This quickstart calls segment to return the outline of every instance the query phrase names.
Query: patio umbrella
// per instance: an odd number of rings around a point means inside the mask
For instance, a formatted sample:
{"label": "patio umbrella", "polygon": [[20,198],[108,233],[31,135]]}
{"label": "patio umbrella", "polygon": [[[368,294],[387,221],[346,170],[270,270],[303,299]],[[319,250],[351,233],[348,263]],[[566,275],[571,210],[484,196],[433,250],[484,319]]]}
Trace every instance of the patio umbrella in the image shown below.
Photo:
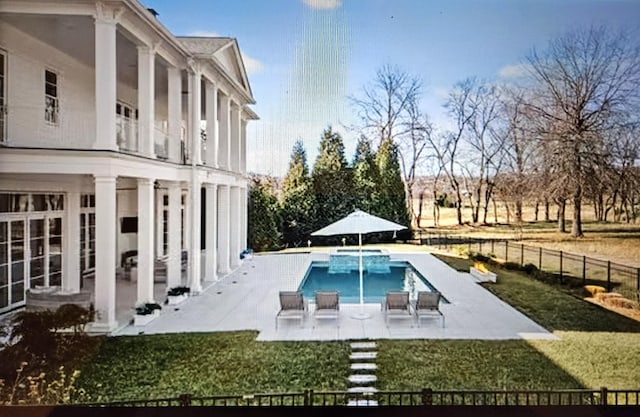
{"label": "patio umbrella", "polygon": [[367,318],[368,316],[364,315],[363,310],[364,305],[363,296],[363,272],[362,249],[362,235],[375,232],[394,231],[405,229],[406,227],[359,210],[358,209],[344,218],[337,221],[321,229],[310,234],[313,236],[322,236],[352,234],[358,234],[359,250],[359,300],[361,308],[361,316],[358,318]]}

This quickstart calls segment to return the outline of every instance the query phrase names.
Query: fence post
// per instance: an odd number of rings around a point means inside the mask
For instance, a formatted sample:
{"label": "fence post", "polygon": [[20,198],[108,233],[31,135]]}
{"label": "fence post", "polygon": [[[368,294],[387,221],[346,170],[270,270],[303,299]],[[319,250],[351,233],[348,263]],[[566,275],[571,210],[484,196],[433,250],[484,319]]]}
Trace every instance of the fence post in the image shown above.
{"label": "fence post", "polygon": [[482,248],[482,244],[483,240],[479,240],[479,248],[478,252],[481,254],[483,253]]}
{"label": "fence post", "polygon": [[191,394],[182,394],[179,396],[179,400],[180,406],[186,407],[191,406],[192,401],[191,400]]}
{"label": "fence post", "polygon": [[539,265],[538,269],[541,270],[542,270],[542,256],[543,250],[541,246],[539,249]]}
{"label": "fence post", "polygon": [[520,266],[522,267],[524,264],[524,244],[521,244],[521,259]]}
{"label": "fence post", "polygon": [[433,403],[433,393],[432,389],[428,388],[422,390],[422,404],[423,406],[432,405]]}
{"label": "fence post", "polygon": [[309,406],[313,405],[313,390],[305,390],[304,393],[304,406]]}
{"label": "fence post", "polygon": [[509,241],[507,241],[509,240],[505,241],[505,263],[508,262],[508,253]]}
{"label": "fence post", "polygon": [[611,292],[611,261],[607,261],[607,291],[610,292]]}
{"label": "fence post", "polygon": [[586,285],[586,256],[583,256],[583,262],[582,279],[583,283],[582,281],[583,286]]}
{"label": "fence post", "polygon": [[636,293],[637,301],[640,302],[640,268],[638,268],[637,271],[637,291]]}
{"label": "fence post", "polygon": [[605,387],[601,387],[600,391],[601,399],[601,404],[599,405],[606,406],[607,406],[608,400],[608,389]]}
{"label": "fence post", "polygon": [[[493,239],[491,239],[491,253],[495,255],[494,242],[496,241]],[[640,271],[639,269],[639,273],[640,275]]]}
{"label": "fence post", "polygon": [[561,284],[563,281],[563,251],[559,251],[559,264],[560,274],[560,278]]}

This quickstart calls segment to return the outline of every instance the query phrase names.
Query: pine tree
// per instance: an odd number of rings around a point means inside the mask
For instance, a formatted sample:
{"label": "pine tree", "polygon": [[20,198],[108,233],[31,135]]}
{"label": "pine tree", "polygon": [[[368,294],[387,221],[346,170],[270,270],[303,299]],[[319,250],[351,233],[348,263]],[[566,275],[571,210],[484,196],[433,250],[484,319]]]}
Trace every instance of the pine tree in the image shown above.
{"label": "pine tree", "polygon": [[315,199],[311,180],[307,164],[306,152],[302,142],[298,139],[293,148],[288,171],[283,183],[283,195],[281,203],[282,229],[283,241],[285,245],[297,247],[305,243],[308,239],[315,226]]}
{"label": "pine tree", "polygon": [[256,251],[264,251],[279,248],[281,235],[278,227],[280,223],[279,216],[279,206],[276,198],[268,186],[258,178],[254,178],[249,191],[248,214],[248,236],[249,246]]}
{"label": "pine tree", "polygon": [[372,152],[370,143],[366,137],[362,136],[357,143],[353,164],[354,188],[356,201],[355,203],[357,207],[366,212],[374,212],[378,197],[378,190],[379,174],[375,154]]}
{"label": "pine tree", "polygon": [[320,146],[320,151],[313,168],[312,178],[318,218],[315,228],[321,228],[351,213],[354,208],[353,181],[353,174],[347,163],[344,153],[344,144],[341,136],[329,127],[324,131]]}
{"label": "pine tree", "polygon": [[409,217],[406,205],[405,189],[402,179],[398,156],[397,146],[390,140],[384,140],[381,144],[376,155],[376,161],[379,172],[379,198],[375,208],[374,213],[379,216],[403,225],[409,226]]}

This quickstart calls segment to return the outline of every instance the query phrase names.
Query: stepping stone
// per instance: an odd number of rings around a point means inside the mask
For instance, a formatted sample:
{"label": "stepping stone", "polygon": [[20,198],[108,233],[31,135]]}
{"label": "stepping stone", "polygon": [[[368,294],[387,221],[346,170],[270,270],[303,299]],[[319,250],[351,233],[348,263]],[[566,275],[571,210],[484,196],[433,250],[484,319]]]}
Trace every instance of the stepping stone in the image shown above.
{"label": "stepping stone", "polygon": [[372,383],[377,381],[377,377],[375,375],[365,374],[361,375],[359,374],[349,375],[349,382],[353,384],[367,384]]}
{"label": "stepping stone", "polygon": [[352,364],[351,365],[351,370],[376,370],[378,366],[374,363],[354,363]]}
{"label": "stepping stone", "polygon": [[375,359],[377,355],[377,352],[355,352],[350,355],[350,359],[353,360],[362,360]]}
{"label": "stepping stone", "polygon": [[362,387],[352,387],[348,389],[348,392],[354,393],[371,394],[378,392],[378,391],[375,387],[371,387],[366,386]]}
{"label": "stepping stone", "polygon": [[378,406],[378,402],[374,400],[361,399],[359,400],[349,400],[347,406]]}
{"label": "stepping stone", "polygon": [[376,343],[374,342],[355,342],[350,345],[352,350],[373,349],[377,348],[376,347]]}

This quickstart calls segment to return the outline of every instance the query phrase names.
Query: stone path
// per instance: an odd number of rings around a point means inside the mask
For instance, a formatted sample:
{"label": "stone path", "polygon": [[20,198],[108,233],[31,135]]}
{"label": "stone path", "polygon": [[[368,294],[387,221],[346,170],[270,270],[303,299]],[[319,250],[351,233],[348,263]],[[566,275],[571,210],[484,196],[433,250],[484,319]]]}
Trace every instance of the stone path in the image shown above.
{"label": "stone path", "polygon": [[347,391],[354,396],[348,399],[347,406],[378,406],[377,401],[367,397],[378,391],[374,384],[377,382],[377,376],[373,373],[377,370],[377,366],[374,362],[377,356],[376,346],[376,342],[354,342],[350,344],[352,352],[350,356],[351,364],[350,368],[352,372],[348,379],[350,386]]}

